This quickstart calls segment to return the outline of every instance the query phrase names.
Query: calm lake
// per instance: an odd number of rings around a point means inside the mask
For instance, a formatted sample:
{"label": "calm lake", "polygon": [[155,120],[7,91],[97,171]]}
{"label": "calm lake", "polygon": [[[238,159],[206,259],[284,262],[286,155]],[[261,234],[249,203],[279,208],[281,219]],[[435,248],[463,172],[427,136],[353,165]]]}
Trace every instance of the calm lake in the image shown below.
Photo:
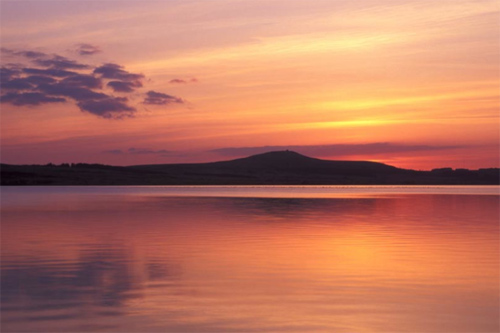
{"label": "calm lake", "polygon": [[431,187],[337,186],[244,187],[1,187],[1,332],[269,332],[286,331],[309,332],[440,332],[499,332],[499,192],[498,186]]}

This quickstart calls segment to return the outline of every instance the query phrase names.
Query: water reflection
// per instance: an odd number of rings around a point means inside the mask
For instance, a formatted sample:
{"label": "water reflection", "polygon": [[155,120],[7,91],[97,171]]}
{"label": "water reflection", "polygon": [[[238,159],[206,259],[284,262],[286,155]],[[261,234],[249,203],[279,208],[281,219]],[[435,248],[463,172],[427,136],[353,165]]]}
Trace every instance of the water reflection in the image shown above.
{"label": "water reflection", "polygon": [[[15,257],[4,256],[2,262],[1,286],[2,318],[3,328],[22,331],[27,322],[66,322],[72,319],[95,318],[110,316],[124,316],[126,303],[135,298],[144,298],[144,289],[151,283],[159,281],[174,281],[178,279],[177,273],[164,262],[146,261],[145,265],[138,265],[125,246],[111,248],[109,244],[95,244],[91,247],[82,243],[77,258],[48,258],[34,253],[30,256]],[[107,329],[115,325],[105,325]]]}
{"label": "water reflection", "polygon": [[28,331],[201,332],[242,331],[429,332],[498,332],[499,286],[499,225],[498,196],[430,195],[398,195],[355,198],[215,198],[148,196],[120,194],[86,195],[73,194],[60,196],[58,201],[44,199],[43,204],[2,203],[2,332]]}
{"label": "water reflection", "polygon": [[108,306],[119,306],[127,297],[126,292],[133,289],[133,283],[127,273],[127,262],[123,254],[112,249],[105,249],[97,251],[84,252],[75,264],[69,266],[64,263],[44,263],[43,258],[33,258],[25,260],[21,267],[13,267],[6,269],[2,277],[2,301],[14,301],[20,297],[43,301],[59,301],[72,300],[83,297],[93,300],[97,304]]}

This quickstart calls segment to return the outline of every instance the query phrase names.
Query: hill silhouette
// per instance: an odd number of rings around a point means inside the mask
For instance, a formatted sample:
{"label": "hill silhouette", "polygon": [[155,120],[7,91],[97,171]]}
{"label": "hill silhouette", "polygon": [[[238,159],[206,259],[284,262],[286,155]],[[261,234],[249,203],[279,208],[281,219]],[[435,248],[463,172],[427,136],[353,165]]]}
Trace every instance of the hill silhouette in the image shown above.
{"label": "hill silhouette", "polygon": [[332,176],[345,175],[350,175],[367,176],[377,174],[397,173],[405,170],[384,164],[375,162],[357,161],[336,161],[324,160],[308,157],[292,151],[274,151],[228,161],[193,164],[179,164],[149,165],[137,166],[131,167],[138,170],[161,171],[175,173],[199,173],[209,175],[220,175],[223,173],[228,175],[255,177],[273,174],[276,178],[283,174],[308,175],[328,175]]}
{"label": "hill silhouette", "polygon": [[333,171],[342,173],[363,172],[393,172],[399,169],[395,167],[380,163],[360,161],[331,161],[308,157],[292,151],[279,151],[277,152],[271,152],[255,155],[249,157],[223,162],[215,162],[214,164],[218,166],[237,167],[237,166],[258,169],[267,169],[272,168],[287,171],[304,171],[329,173]]}
{"label": "hill silhouette", "polygon": [[124,167],[109,166],[96,164],[31,165],[1,165],[1,185],[8,185],[286,185],[373,184],[499,184],[499,169],[468,170],[464,169],[454,170],[446,168],[429,171],[417,171],[397,168],[386,164],[366,161],[341,161],[325,160],[308,157],[292,151],[275,151],[232,160],[206,163],[140,165]]}

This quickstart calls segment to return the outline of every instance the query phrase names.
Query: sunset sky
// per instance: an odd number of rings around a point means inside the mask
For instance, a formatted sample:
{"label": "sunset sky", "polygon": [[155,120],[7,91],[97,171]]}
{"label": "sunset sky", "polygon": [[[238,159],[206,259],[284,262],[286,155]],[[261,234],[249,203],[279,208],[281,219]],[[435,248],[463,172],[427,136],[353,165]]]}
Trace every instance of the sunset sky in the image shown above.
{"label": "sunset sky", "polygon": [[439,167],[472,168],[499,167],[500,113],[500,3],[496,0],[314,0],[286,0],[52,1],[5,1],[0,2],[1,48],[1,162],[12,164],[74,163],[79,162],[125,165],[226,160],[267,151],[290,149],[312,157],[340,160],[371,160],[406,168],[426,170]]}

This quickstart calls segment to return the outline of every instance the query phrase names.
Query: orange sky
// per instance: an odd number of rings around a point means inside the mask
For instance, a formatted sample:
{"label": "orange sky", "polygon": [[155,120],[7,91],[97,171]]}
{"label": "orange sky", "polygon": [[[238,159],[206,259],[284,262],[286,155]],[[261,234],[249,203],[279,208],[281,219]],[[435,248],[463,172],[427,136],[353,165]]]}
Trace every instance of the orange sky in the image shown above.
{"label": "orange sky", "polygon": [[[346,1],[288,1],[215,0],[211,1],[70,1],[1,1],[1,21],[2,67],[17,71],[9,83],[2,82],[1,127],[2,163],[88,162],[121,165],[156,163],[195,162],[236,158],[270,150],[292,149],[310,156],[329,159],[372,160],[406,168],[429,169],[437,167],[474,168],[499,167],[500,7],[497,1],[457,0],[431,1]],[[28,80],[33,68],[40,70],[62,69],[101,80],[101,86],[84,88],[102,94],[88,100],[74,83],[62,87],[64,77],[51,77],[52,83],[25,88],[18,79]],[[106,64],[122,65],[120,74],[92,71]],[[106,84],[117,79],[126,81],[130,91],[118,91]],[[158,99],[145,99],[151,91],[162,94]],[[137,83],[124,74],[142,74]],[[64,57],[65,63],[55,63],[56,55]],[[29,55],[26,51],[34,51],[43,55]]]}

